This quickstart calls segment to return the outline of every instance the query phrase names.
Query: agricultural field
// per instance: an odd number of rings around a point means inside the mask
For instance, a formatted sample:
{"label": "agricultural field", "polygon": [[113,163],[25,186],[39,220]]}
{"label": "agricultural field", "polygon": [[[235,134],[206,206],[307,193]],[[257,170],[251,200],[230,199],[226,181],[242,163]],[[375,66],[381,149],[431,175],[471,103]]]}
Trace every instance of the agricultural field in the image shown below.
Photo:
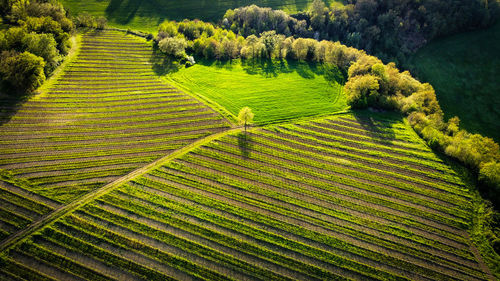
{"label": "agricultural field", "polygon": [[0,275],[5,280],[307,280],[492,280],[468,235],[473,213],[470,192],[457,174],[427,147],[401,118],[385,114],[354,113],[255,128],[246,133],[229,131],[145,172],[74,210],[8,249],[1,260]]}
{"label": "agricultural field", "polygon": [[23,183],[18,180],[12,178],[12,176],[2,173],[0,176],[0,242],[10,235],[19,231],[27,226],[34,221],[51,212],[63,204],[29,191]]}
{"label": "agricultural field", "polygon": [[[490,281],[496,278],[487,266],[494,262],[475,239],[481,205],[478,193],[459,168],[444,156],[436,154],[415,132],[402,115],[378,110],[357,111],[349,109],[343,89],[344,77],[337,68],[302,62],[265,60],[257,61],[234,60],[226,63],[199,60],[194,66],[172,70],[168,59],[158,53],[145,39],[114,30],[90,31],[78,35],[78,47],[50,81],[0,124],[0,280],[349,280]],[[254,124],[247,129],[236,124],[238,112],[247,105],[255,115]],[[138,14],[144,2],[97,1],[104,5],[136,5]]]}
{"label": "agricultural field", "polygon": [[[110,25],[122,28],[129,28],[153,33],[157,32],[157,27],[166,19],[180,21],[184,19],[200,19],[206,21],[218,22],[228,9],[232,9],[253,4],[263,7],[269,7],[283,10],[290,13],[306,10],[313,0],[260,0],[256,1],[240,0],[235,1],[221,0],[204,1],[192,0],[177,1],[173,0],[148,1],[132,0],[121,1],[111,0],[90,0],[86,1],[72,0],[62,0],[61,2],[74,16],[84,11],[96,16],[105,16],[108,20]],[[328,0],[324,3],[331,4],[341,4],[342,1]]]}
{"label": "agricultural field", "polygon": [[500,130],[498,130],[498,120],[500,120],[500,86],[498,79],[500,72],[500,24],[497,24],[485,30],[464,33],[432,42],[414,55],[411,60],[416,73],[421,79],[430,83],[434,86],[440,104],[447,117],[459,116],[461,123],[468,131],[493,138],[496,142],[500,142]]}
{"label": "agricultural field", "polygon": [[82,45],[76,58],[67,65],[57,81],[43,93],[27,101],[8,122],[0,126],[0,169],[10,170],[15,177],[28,180],[33,184],[30,191],[62,203],[67,203],[96,188],[113,181],[132,171],[196,140],[223,130],[231,126],[221,116],[198,100],[159,80],[152,68],[153,52],[149,43],[121,32],[108,31],[101,33],[88,33],[83,35]]}
{"label": "agricultural field", "polygon": [[245,106],[251,107],[255,115],[255,123],[260,124],[272,123],[309,116],[329,114],[347,109],[346,99],[342,92],[343,76],[337,68],[326,69],[322,66],[304,62],[288,61],[276,62],[272,61],[252,62],[242,62],[238,59],[232,62],[222,63],[211,61],[202,61],[194,66],[171,73],[167,77],[169,82],[205,99],[216,108],[222,108],[229,111],[229,116],[237,116],[240,109]]}

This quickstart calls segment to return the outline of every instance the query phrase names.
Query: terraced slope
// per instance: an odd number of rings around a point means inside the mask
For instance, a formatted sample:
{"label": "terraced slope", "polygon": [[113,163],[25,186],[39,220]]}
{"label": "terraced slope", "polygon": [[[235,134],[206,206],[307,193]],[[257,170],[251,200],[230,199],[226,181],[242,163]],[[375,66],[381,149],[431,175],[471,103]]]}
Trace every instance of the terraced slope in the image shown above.
{"label": "terraced slope", "polygon": [[0,168],[10,170],[19,177],[28,179],[40,187],[31,191],[61,202],[68,202],[92,189],[99,187],[178,148],[228,127],[228,123],[219,115],[199,101],[156,79],[151,65],[152,49],[146,42],[119,32],[108,31],[84,35],[80,52],[75,61],[71,62],[53,88],[26,103],[9,122],[0,127]]}
{"label": "terraced slope", "polygon": [[486,280],[487,276],[470,243],[467,233],[471,219],[470,195],[461,181],[451,169],[430,151],[405,124],[389,119],[370,119],[344,115],[313,121],[255,129],[247,135],[229,135],[209,143],[167,164],[123,185],[52,224],[8,252],[0,271],[4,278],[36,280],[117,280],[356,280]]}

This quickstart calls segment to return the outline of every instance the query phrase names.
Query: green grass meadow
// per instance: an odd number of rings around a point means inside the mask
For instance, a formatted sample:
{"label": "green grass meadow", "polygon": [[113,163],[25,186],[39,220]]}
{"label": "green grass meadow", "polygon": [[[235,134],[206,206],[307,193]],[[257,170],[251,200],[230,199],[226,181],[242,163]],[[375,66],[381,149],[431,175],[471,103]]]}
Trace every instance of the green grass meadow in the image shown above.
{"label": "green grass meadow", "polygon": [[346,100],[342,92],[342,74],[336,69],[327,70],[322,67],[312,64],[288,61],[274,62],[270,61],[260,62],[243,62],[239,61],[221,64],[214,61],[201,61],[196,65],[168,75],[168,79],[176,85],[196,95],[206,99],[210,103],[215,103],[220,107],[227,109],[231,114],[237,116],[240,109],[246,106],[250,107],[255,115],[254,121],[258,124],[274,123],[279,121],[304,117],[329,114],[341,111],[347,108]]}
{"label": "green grass meadow", "polygon": [[[293,13],[307,9],[312,0],[260,0],[256,1],[240,0],[231,1],[225,0],[206,1],[190,0],[181,1],[167,0],[150,1],[132,0],[90,0],[86,1],[72,0],[61,0],[65,7],[74,15],[84,11],[88,12],[93,15],[107,17],[110,25],[122,28],[128,28],[151,32],[155,32],[158,25],[166,19],[179,21],[186,18],[191,19],[198,19],[215,22],[219,21],[227,10],[249,5],[254,4],[263,7],[270,7],[287,11],[286,12]],[[327,4],[337,3],[342,1],[326,0]]]}
{"label": "green grass meadow", "polygon": [[436,90],[439,102],[447,117],[457,116],[461,119],[463,127],[470,131],[494,138],[496,142],[500,142],[500,130],[498,130],[498,121],[500,117],[500,84],[498,80],[500,76],[500,23],[488,29],[461,34],[433,42],[419,51],[411,60],[419,78],[432,84]]}

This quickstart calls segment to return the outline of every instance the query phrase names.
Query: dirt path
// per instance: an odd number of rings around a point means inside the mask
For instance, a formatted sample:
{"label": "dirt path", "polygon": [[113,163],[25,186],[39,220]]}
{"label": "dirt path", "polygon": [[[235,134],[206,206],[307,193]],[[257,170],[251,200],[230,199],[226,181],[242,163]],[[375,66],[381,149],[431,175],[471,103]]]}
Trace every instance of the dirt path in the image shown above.
{"label": "dirt path", "polygon": [[34,221],[28,226],[4,240],[0,244],[0,252],[3,252],[12,247],[33,233],[41,229],[47,225],[99,197],[107,193],[121,185],[133,179],[141,176],[156,168],[157,168],[174,159],[181,156],[198,147],[223,136],[232,133],[238,132],[242,130],[241,128],[234,128],[215,134],[209,136],[192,143],[177,150],[157,160],[113,181],[108,184],[85,195],[69,204],[60,207],[48,214]]}

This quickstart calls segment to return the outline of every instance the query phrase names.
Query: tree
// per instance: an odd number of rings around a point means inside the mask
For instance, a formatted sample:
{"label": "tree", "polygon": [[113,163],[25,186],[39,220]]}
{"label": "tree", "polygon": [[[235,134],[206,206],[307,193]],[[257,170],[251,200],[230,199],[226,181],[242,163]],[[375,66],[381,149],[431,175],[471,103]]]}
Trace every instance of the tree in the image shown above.
{"label": "tree", "polygon": [[106,28],[107,26],[107,19],[105,17],[101,16],[96,19],[96,27],[97,29],[101,29],[101,30]]}
{"label": "tree", "polygon": [[176,38],[169,37],[162,39],[159,43],[159,47],[162,52],[168,55],[176,57],[181,58],[186,56],[185,50],[187,46],[187,43],[185,39],[181,38]]}
{"label": "tree", "polygon": [[349,80],[346,84],[344,88],[347,96],[348,103],[354,108],[365,108],[370,105],[373,105],[375,100],[378,96],[379,85],[378,80],[375,76],[371,75],[362,75],[349,78]]}
{"label": "tree", "polygon": [[311,23],[312,27],[316,30],[319,30],[325,27],[325,23],[326,17],[325,10],[328,11],[328,9],[326,9],[325,3],[321,0],[314,0],[312,4],[310,9],[311,19]]}
{"label": "tree", "polygon": [[245,131],[246,133],[247,125],[253,123],[254,114],[253,114],[251,109],[249,107],[245,107],[241,109],[238,115],[238,121],[240,125],[244,125]]}
{"label": "tree", "polygon": [[28,52],[20,53],[10,52],[4,51],[0,57],[0,77],[17,91],[22,93],[24,91],[32,91],[41,85],[42,85],[46,78],[44,72],[45,62],[42,58]]}
{"label": "tree", "polygon": [[256,58],[255,57],[255,49],[258,42],[259,44],[259,40],[255,35],[251,35],[246,38],[246,44],[251,48],[252,52],[252,59]]}
{"label": "tree", "polygon": [[24,37],[23,41],[25,50],[35,55],[43,58],[46,64],[45,67],[45,74],[47,75],[51,73],[59,64],[62,59],[57,48],[57,44],[52,34],[43,34],[29,33]]}
{"label": "tree", "polygon": [[275,31],[271,31],[267,31],[260,34],[260,38],[265,47],[265,50],[267,58],[272,58],[272,55],[278,45],[285,39],[283,35],[277,35]]}

